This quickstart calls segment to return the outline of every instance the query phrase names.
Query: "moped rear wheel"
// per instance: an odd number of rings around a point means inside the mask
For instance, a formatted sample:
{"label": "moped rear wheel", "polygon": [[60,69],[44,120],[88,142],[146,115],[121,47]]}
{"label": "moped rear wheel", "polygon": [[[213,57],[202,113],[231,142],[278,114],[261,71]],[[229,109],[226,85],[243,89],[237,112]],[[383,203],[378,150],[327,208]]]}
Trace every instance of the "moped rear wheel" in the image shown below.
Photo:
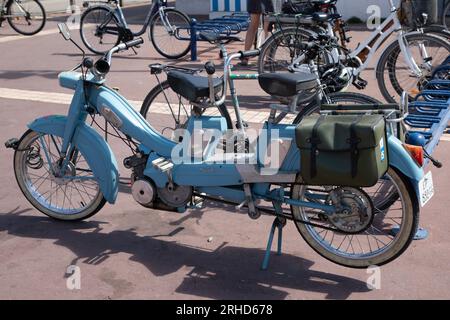
{"label": "moped rear wheel", "polygon": [[[413,239],[418,225],[419,215],[418,206],[404,178],[395,169],[391,168],[387,172],[374,187],[357,190],[349,188],[341,188],[338,194],[342,195],[341,203],[345,204],[352,208],[351,211],[333,216],[327,216],[323,211],[301,207],[292,206],[291,210],[294,218],[335,229],[329,230],[297,222],[295,223],[299,232],[305,241],[318,253],[325,258],[333,262],[347,267],[358,268],[364,268],[374,265],[381,266],[399,257],[407,248]],[[329,204],[333,201],[325,196],[331,192],[332,187],[313,187],[297,184],[292,187],[292,198],[305,201],[314,201],[318,203]],[[371,215],[363,229],[351,233],[341,227],[346,225],[352,216],[364,219],[355,215],[354,208],[357,203],[369,205],[366,213]],[[393,188],[399,196],[388,205],[381,199],[392,194]],[[387,181],[391,188],[386,187]],[[388,194],[382,194],[384,189]]]}
{"label": "moped rear wheel", "polygon": [[23,194],[32,205],[47,216],[60,220],[73,221],[85,219],[92,216],[100,210],[106,202],[100,189],[99,185],[82,153],[75,146],[69,155],[69,160],[64,170],[59,170],[59,174],[55,174],[60,166],[59,153],[62,143],[62,138],[55,136],[28,130],[22,138],[14,156],[14,171],[19,186]]}

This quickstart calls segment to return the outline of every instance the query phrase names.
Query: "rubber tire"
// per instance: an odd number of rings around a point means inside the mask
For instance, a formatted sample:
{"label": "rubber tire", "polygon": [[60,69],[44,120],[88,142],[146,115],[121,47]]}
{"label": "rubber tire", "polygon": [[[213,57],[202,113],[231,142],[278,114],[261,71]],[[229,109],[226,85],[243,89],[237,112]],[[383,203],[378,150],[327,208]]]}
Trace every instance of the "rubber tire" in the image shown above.
{"label": "rubber tire", "polygon": [[[36,34],[40,32],[44,27],[46,23],[46,12],[43,6],[39,1],[35,0],[32,0],[41,8],[43,15],[43,22],[40,27],[36,30],[32,32],[26,33],[28,32],[23,32],[16,28],[12,22],[11,21],[12,18],[10,17],[7,18],[8,22],[12,29],[19,33],[20,34],[27,36],[35,35]],[[11,14],[10,13],[10,7],[13,1],[10,0],[6,6],[7,10],[7,15]]]}
{"label": "rubber tire", "polygon": [[[171,87],[170,86],[167,80],[163,82],[162,81],[161,85],[157,85],[148,93],[143,102],[140,110],[140,114],[146,119],[147,114],[150,108],[153,101],[162,91],[167,89]],[[225,105],[222,104],[222,105],[218,107],[220,113],[225,119],[227,123],[227,127],[228,129],[232,129],[233,127],[233,123],[232,123],[230,115]]]}
{"label": "rubber tire", "polygon": [[[384,80],[384,75],[387,67],[390,81],[391,81],[391,84],[398,95],[400,97],[403,91],[396,79],[395,72],[395,65],[387,66],[389,57],[394,56],[397,58],[400,53],[400,49],[398,41],[394,41],[385,49],[379,60],[376,68],[377,82],[380,90],[383,96],[388,103],[396,103],[396,101],[389,93]],[[450,54],[450,43],[444,38],[442,38],[433,34],[427,34],[415,33],[406,35],[407,40],[412,39],[429,38],[441,43],[443,47],[447,48]]]}
{"label": "rubber tire", "polygon": [[[386,257],[375,259],[371,259],[370,261],[360,260],[350,260],[332,253],[324,248],[314,240],[314,239],[309,233],[305,224],[294,222],[298,231],[302,237],[312,249],[326,259],[342,266],[353,268],[366,268],[373,265],[380,266],[388,263],[399,257],[408,247],[415,236],[419,221],[419,211],[418,206],[415,200],[415,196],[407,182],[405,178],[394,169],[391,166],[388,171],[389,175],[395,180],[404,197],[405,205],[407,212],[405,215],[405,225],[407,229],[402,233],[394,246],[394,251],[389,253]],[[294,195],[296,191],[294,191],[301,187],[298,183],[292,187],[291,194]],[[294,213],[294,207],[291,206],[291,211],[293,216],[296,217]]]}
{"label": "rubber tire", "polygon": [[273,42],[278,41],[280,38],[290,34],[299,34],[299,29],[304,36],[310,36],[315,34],[315,32],[305,29],[288,28],[283,30],[284,31],[279,30],[271,35],[264,43],[260,50],[260,54],[258,60],[258,72],[259,74],[268,73],[263,70],[263,66],[264,58],[268,53],[269,48],[271,48]]}
{"label": "rubber tire", "polygon": [[[88,43],[84,36],[83,30],[84,22],[85,17],[91,12],[95,10],[99,10],[111,12],[113,15],[113,19],[117,26],[119,23],[115,15],[114,14],[113,10],[105,6],[94,6],[89,8],[85,11],[83,13],[80,20],[80,36],[83,43],[92,53],[100,55],[103,55],[109,51],[110,50],[103,51],[99,51],[91,47]],[[113,45],[110,49],[119,44],[121,40],[119,35],[118,38],[114,46]]]}
{"label": "rubber tire", "polygon": [[[154,27],[156,19],[159,18],[159,13],[155,13],[157,14],[154,14],[150,21],[150,28],[149,33],[150,39],[156,51],[163,56],[169,59],[178,59],[185,56],[190,50],[190,42],[186,40],[187,46],[187,48],[179,54],[175,55],[170,55],[162,51],[156,44],[153,34]],[[190,25],[190,20],[188,16],[182,12],[178,10],[169,8],[164,10],[166,12],[175,12],[181,16],[185,19],[187,24]],[[178,40],[181,41],[185,41],[183,40]]]}
{"label": "rubber tire", "polygon": [[[79,221],[84,220],[91,217],[97,213],[103,208],[106,203],[106,200],[100,191],[98,197],[88,211],[72,215],[66,215],[56,214],[46,208],[36,201],[29,193],[23,182],[20,170],[18,170],[19,163],[22,151],[16,151],[14,154],[14,171],[17,182],[22,193],[32,206],[44,214],[54,219],[61,221]],[[30,138],[27,136],[36,134],[38,133],[32,130],[27,130],[23,135],[20,140],[18,148],[19,150],[24,148]]]}

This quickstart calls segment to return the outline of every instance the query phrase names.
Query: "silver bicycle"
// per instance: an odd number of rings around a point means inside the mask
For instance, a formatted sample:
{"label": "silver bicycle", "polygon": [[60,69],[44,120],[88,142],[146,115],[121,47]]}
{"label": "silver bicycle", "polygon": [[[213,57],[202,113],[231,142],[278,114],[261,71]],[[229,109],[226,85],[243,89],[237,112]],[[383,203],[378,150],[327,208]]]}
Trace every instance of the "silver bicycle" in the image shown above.
{"label": "silver bicycle", "polygon": [[0,0],[0,27],[3,21],[7,20],[10,26],[17,32],[23,35],[27,35],[28,36],[36,34],[44,28],[46,21],[46,13],[42,4],[37,0]]}

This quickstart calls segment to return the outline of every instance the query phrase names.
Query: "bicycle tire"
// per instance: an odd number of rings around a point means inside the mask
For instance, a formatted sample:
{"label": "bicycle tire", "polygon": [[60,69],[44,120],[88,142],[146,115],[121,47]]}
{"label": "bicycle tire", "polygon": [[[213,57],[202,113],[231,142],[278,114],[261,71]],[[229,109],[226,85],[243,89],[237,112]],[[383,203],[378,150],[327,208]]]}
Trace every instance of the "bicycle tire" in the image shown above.
{"label": "bicycle tire", "polygon": [[[174,54],[170,54],[160,47],[156,40],[155,33],[155,26],[158,19],[160,19],[159,13],[155,13],[152,18],[150,22],[149,37],[154,47],[158,53],[165,57],[169,59],[178,59],[185,56],[190,50],[190,41],[182,40],[178,40],[178,42],[186,42],[186,47],[178,53]],[[182,12],[178,10],[169,8],[164,10],[166,15],[172,13],[178,15],[183,19],[187,26],[191,25],[190,24],[190,20],[188,16]],[[170,35],[171,38],[176,36]]]}
{"label": "bicycle tire", "polygon": [[[8,17],[7,20],[12,29],[19,33],[23,35],[28,36],[34,35],[40,32],[44,27],[46,23],[46,13],[44,8],[42,4],[37,0],[33,0],[32,2],[36,4],[41,11],[42,15],[42,22],[37,29],[34,30],[30,32],[26,32],[17,27],[14,23],[13,20],[14,17]],[[12,5],[14,2],[13,0],[9,0],[5,7],[6,7],[6,11],[8,16],[12,14],[11,11]]]}
{"label": "bicycle tire", "polygon": [[[397,97],[397,99],[402,95],[403,91],[409,91],[398,82],[397,70],[398,69],[397,62],[401,52],[398,41],[393,41],[385,50],[381,56],[377,65],[376,70],[377,80],[380,91],[387,102],[392,103],[397,102],[396,98],[389,91],[384,75],[387,72],[390,84],[391,84]],[[430,33],[431,34],[424,34],[415,32],[406,35],[407,40],[410,41],[427,39],[436,43],[438,47],[446,49],[448,53],[446,54],[444,60],[450,52],[450,43],[445,39]],[[419,84],[426,80],[427,74],[426,74],[421,78],[417,78],[417,84]],[[440,64],[437,60],[436,66]],[[433,58],[433,63],[436,61]],[[412,98],[410,95],[410,101]]]}
{"label": "bicycle tire", "polygon": [[108,52],[112,48],[120,43],[121,39],[119,33],[117,36],[117,40],[113,41],[113,45],[107,46],[107,49],[103,50],[99,50],[93,47],[86,38],[85,31],[85,21],[87,17],[95,11],[102,11],[109,12],[112,16],[115,24],[119,27],[119,23],[114,13],[114,12],[111,8],[104,6],[93,6],[84,11],[81,17],[80,22],[80,36],[83,43],[91,52],[95,54],[102,55]]}
{"label": "bicycle tire", "polygon": [[[164,132],[161,132],[156,125],[152,125],[152,123],[148,117],[151,112],[151,105],[156,106],[156,101],[155,100],[162,92],[162,91],[170,89],[170,86],[167,80],[160,84],[156,85],[147,95],[143,102],[140,110],[140,114],[146,119],[153,128],[161,134],[164,135]],[[227,129],[233,129],[233,124],[229,113],[225,105],[222,105],[218,107],[221,116],[225,118],[227,125]],[[170,108],[173,113],[171,105],[167,103],[169,110]],[[174,130],[178,128],[168,128]],[[185,115],[188,117],[191,115]]]}
{"label": "bicycle tire", "polygon": [[[258,60],[258,73],[260,74],[270,72],[275,72],[272,67],[269,71],[265,69],[265,59],[270,55],[274,55],[275,50],[277,50],[280,46],[283,41],[283,39],[289,36],[301,36],[301,37],[309,40],[310,36],[314,35],[316,33],[313,31],[301,28],[289,28],[287,29],[279,30],[271,35],[264,43],[261,49],[260,54]],[[280,71],[287,71],[287,68],[282,70]],[[290,58],[293,59],[293,57]]]}

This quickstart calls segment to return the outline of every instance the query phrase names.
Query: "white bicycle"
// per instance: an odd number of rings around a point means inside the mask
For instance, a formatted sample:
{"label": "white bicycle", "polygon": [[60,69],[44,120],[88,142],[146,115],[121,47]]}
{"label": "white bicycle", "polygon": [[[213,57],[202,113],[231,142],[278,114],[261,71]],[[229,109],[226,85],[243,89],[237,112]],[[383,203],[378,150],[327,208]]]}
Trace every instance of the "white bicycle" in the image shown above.
{"label": "white bicycle", "polygon": [[[388,0],[390,5],[391,13],[381,25],[376,28],[364,42],[359,44],[355,50],[349,50],[343,40],[341,47],[330,50],[328,54],[319,61],[320,65],[334,64],[338,61],[343,62],[346,67],[345,73],[357,88],[364,89],[368,82],[360,78],[360,74],[367,69],[374,57],[376,52],[393,33],[397,38],[384,49],[376,67],[376,77],[381,93],[388,102],[398,102],[403,92],[407,92],[411,96],[415,96],[426,82],[435,67],[440,65],[450,54],[450,44],[448,40],[439,36],[427,33],[420,27],[411,32],[405,31],[399,10],[394,4],[393,0]],[[288,70],[292,72],[305,71],[309,66],[305,64],[305,52],[300,45],[307,36],[307,32],[321,30],[330,36],[342,35],[342,26],[339,14],[323,13],[318,13],[315,19],[318,23],[312,28],[308,28],[304,24],[275,32],[265,43],[262,48],[258,63],[259,73],[272,72],[284,72]]]}

